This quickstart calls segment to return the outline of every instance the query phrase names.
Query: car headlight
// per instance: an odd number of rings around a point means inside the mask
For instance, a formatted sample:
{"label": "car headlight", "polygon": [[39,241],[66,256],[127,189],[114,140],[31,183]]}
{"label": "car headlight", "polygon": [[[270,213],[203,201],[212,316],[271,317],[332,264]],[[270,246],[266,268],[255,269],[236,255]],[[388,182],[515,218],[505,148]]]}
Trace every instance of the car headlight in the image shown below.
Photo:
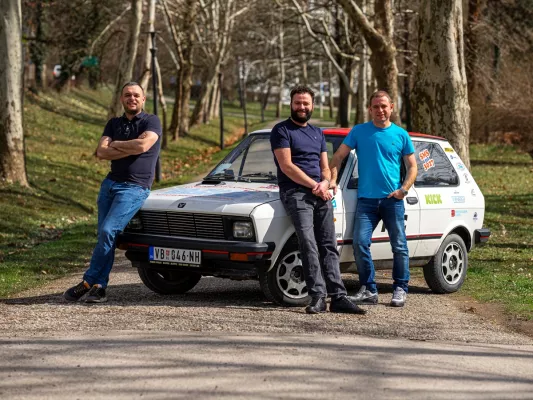
{"label": "car headlight", "polygon": [[245,239],[249,239],[253,238],[253,227],[251,222],[241,221],[237,221],[233,223],[233,237],[236,238]]}
{"label": "car headlight", "polygon": [[138,231],[142,231],[143,227],[141,218],[139,217],[141,216],[136,215],[131,219],[127,225],[126,230]]}

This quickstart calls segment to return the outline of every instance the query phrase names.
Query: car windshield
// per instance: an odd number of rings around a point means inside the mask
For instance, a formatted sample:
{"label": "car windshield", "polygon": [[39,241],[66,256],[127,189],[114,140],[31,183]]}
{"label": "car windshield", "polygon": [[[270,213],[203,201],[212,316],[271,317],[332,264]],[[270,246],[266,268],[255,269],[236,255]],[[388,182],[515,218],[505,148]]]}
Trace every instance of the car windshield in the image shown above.
{"label": "car windshield", "polygon": [[[228,180],[237,181],[277,183],[277,170],[271,149],[270,140],[270,133],[267,132],[258,134],[252,134],[247,137],[214,168],[204,179],[204,181],[219,181]],[[328,154],[330,160],[334,152],[342,142],[343,136],[326,135],[326,139]]]}

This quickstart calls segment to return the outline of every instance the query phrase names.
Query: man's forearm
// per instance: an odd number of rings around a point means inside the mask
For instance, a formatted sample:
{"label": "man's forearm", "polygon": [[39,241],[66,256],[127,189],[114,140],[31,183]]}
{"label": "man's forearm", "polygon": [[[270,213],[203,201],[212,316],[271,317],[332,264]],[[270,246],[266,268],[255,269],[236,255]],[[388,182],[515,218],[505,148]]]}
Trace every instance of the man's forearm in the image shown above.
{"label": "man's forearm", "polygon": [[117,150],[128,155],[136,155],[145,152],[142,140],[134,139],[135,140],[123,141],[114,141],[109,144],[110,148]]}
{"label": "man's forearm", "polygon": [[409,167],[407,170],[406,177],[403,183],[402,184],[402,188],[406,190],[410,190],[409,189],[414,183],[416,179],[417,173],[417,168],[416,166],[414,167]]}
{"label": "man's forearm", "polygon": [[97,150],[96,155],[99,159],[106,160],[115,160],[124,158],[129,156],[130,154],[127,153],[118,149],[110,147],[104,147],[106,148],[101,148]]}

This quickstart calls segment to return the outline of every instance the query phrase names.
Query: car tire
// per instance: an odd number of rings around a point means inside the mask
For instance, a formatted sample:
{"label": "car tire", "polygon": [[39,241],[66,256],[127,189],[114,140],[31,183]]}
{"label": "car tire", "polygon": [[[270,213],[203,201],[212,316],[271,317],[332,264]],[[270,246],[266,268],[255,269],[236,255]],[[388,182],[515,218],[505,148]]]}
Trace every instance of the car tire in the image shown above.
{"label": "car tire", "polygon": [[431,290],[436,293],[443,294],[457,292],[465,280],[468,266],[468,256],[466,247],[462,238],[456,234],[449,234],[442,243],[437,253],[423,269],[426,282]]}
{"label": "car tire", "polygon": [[138,266],[138,273],[141,280],[148,288],[157,293],[165,295],[174,294],[183,294],[190,290],[198,283],[201,278],[200,274],[192,272],[161,270],[146,267]]}
{"label": "car tire", "polygon": [[309,304],[310,298],[307,291],[301,259],[297,244],[294,242],[289,242],[282,251],[279,256],[274,267],[267,271],[260,272],[260,286],[265,296],[268,300],[285,307],[300,307]]}

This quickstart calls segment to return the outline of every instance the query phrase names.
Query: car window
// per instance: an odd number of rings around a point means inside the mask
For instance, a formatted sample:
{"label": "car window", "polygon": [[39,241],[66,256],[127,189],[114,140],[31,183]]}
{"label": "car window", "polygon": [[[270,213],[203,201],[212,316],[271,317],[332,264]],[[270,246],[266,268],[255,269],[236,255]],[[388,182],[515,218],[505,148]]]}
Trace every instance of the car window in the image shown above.
{"label": "car window", "polygon": [[417,177],[415,183],[415,187],[456,186],[459,184],[459,178],[456,172],[446,154],[438,144],[418,141],[413,141],[415,148],[415,155],[417,163],[418,171]]}
{"label": "car window", "polygon": [[[248,181],[262,181],[277,182],[277,169],[275,164],[270,142],[270,135],[266,133],[261,135],[255,134],[247,137],[210,172],[207,178],[215,178],[221,180],[231,180],[243,178]],[[326,135],[326,141],[328,156],[330,160],[335,151],[342,142],[343,136]]]}

